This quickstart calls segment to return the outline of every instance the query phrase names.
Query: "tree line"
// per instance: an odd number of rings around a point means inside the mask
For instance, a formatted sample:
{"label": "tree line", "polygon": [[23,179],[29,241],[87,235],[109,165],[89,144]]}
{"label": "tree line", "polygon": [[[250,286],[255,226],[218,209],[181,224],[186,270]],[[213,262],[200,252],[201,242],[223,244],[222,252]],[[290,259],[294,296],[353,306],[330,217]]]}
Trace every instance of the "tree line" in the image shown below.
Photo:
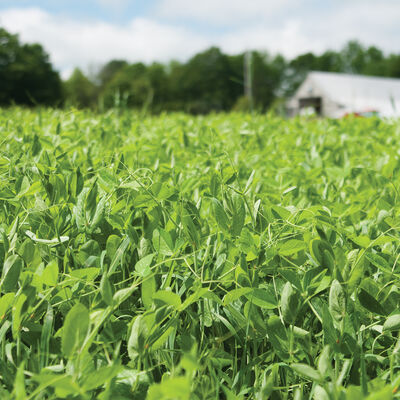
{"label": "tree line", "polygon": [[[93,108],[102,110],[113,107],[127,107],[155,112],[180,110],[195,114],[213,111],[248,110],[251,105],[248,97],[244,96],[244,74],[245,54],[229,55],[225,54],[216,46],[195,55],[186,62],[172,61],[168,64],[154,63],[147,65],[143,63],[130,63],[125,60],[112,60],[101,67],[96,73],[86,74],[77,67],[68,80],[62,81],[59,74],[50,63],[48,55],[40,44],[24,44],[19,41],[18,35],[11,34],[0,27],[0,106],[18,104],[30,106],[40,104],[62,107]],[[248,68],[252,84],[252,103],[256,109],[263,111],[281,106],[284,99],[292,94],[311,70],[352,73],[400,78],[400,54],[385,55],[380,49],[374,46],[367,47],[356,41],[351,41],[338,51],[329,50],[319,55],[309,52],[289,60],[280,55],[271,55],[265,52],[252,51]]]}

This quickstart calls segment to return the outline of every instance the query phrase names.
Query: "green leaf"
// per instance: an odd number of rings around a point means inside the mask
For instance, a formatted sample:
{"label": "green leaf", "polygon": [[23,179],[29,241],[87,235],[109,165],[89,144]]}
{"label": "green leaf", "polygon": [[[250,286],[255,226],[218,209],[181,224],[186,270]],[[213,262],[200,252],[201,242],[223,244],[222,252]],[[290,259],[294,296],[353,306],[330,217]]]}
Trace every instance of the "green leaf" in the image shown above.
{"label": "green leaf", "polygon": [[326,376],[331,373],[332,369],[332,363],[329,345],[325,345],[319,357],[318,362],[318,369],[319,373],[323,376]]}
{"label": "green leaf", "polygon": [[32,240],[26,239],[21,246],[18,251],[18,253],[24,260],[26,264],[30,264],[34,261],[35,255],[35,246],[33,242],[32,244]]}
{"label": "green leaf", "polygon": [[364,235],[358,236],[352,235],[354,236],[350,236],[350,240],[351,240],[356,244],[361,247],[366,248],[370,246],[371,241],[369,237]]}
{"label": "green leaf", "polygon": [[22,321],[24,317],[24,316],[22,312],[23,306],[24,306],[27,299],[27,296],[23,293],[21,293],[17,298],[12,308],[12,334],[14,339],[17,340],[17,338],[19,338],[21,327],[22,329]]}
{"label": "green leaf", "polygon": [[72,175],[70,187],[71,192],[74,197],[80,195],[78,194],[82,191],[84,184],[84,182],[79,166]]}
{"label": "green leaf", "polygon": [[202,287],[198,287],[195,292],[188,296],[182,304],[180,308],[180,311],[182,311],[194,303],[197,303],[199,299],[204,298],[202,297],[206,298],[208,297],[206,296],[213,292],[211,292],[206,288]]}
{"label": "green leaf", "polygon": [[323,379],[319,371],[318,371],[306,364],[295,363],[290,365],[291,368],[299,375],[309,379],[314,382],[322,382]]}
{"label": "green leaf", "polygon": [[153,301],[157,301],[165,304],[173,306],[175,309],[179,309],[181,305],[181,300],[178,294],[175,293],[171,291],[165,290],[161,290],[154,293],[153,297]]}
{"label": "green leaf", "polygon": [[392,270],[387,261],[381,256],[377,254],[369,252],[365,252],[365,256],[371,263],[372,264],[379,269],[385,272],[392,274]]}
{"label": "green leaf", "polygon": [[391,400],[394,398],[393,393],[394,395],[394,390],[391,385],[386,385],[385,387],[372,393],[367,397],[366,396],[366,400]]}
{"label": "green leaf", "polygon": [[113,175],[108,172],[104,169],[103,169],[98,172],[99,182],[102,187],[107,191],[111,191],[117,187],[119,186],[119,182],[117,178]]}
{"label": "green leaf", "polygon": [[96,201],[98,193],[98,189],[97,180],[94,180],[86,196],[85,209],[86,218],[87,222],[93,218],[91,217],[95,214],[96,206]]}
{"label": "green leaf", "polygon": [[131,286],[131,287],[126,288],[116,291],[113,297],[113,299],[114,307],[118,306],[128,299],[133,293],[137,288],[135,286]]}
{"label": "green leaf", "polygon": [[293,255],[305,249],[306,248],[306,244],[302,241],[294,239],[292,239],[283,243],[278,246],[278,252],[280,255],[287,256]]}
{"label": "green leaf", "polygon": [[22,182],[21,182],[17,197],[19,198],[23,196],[29,189],[30,185],[29,179],[25,176],[22,178]]}
{"label": "green leaf", "polygon": [[90,319],[88,310],[83,304],[78,303],[72,307],[68,313],[65,319],[63,327],[61,345],[62,351],[65,357],[69,358],[73,356],[75,351],[81,347],[85,338],[86,338],[88,332]]}
{"label": "green leaf", "polygon": [[154,342],[153,340],[151,346],[151,351],[155,351],[161,349],[164,345],[170,336],[171,335],[176,331],[176,326],[170,326],[162,332],[161,330],[157,330],[157,338]]}
{"label": "green leaf", "polygon": [[110,235],[107,240],[106,245],[106,253],[109,259],[112,261],[118,248],[121,242],[121,238],[118,236],[114,235]]}
{"label": "green leaf", "polygon": [[217,223],[222,230],[227,231],[229,230],[229,220],[227,215],[222,205],[216,198],[212,198],[212,207],[214,216],[217,222]]}
{"label": "green leaf", "polygon": [[4,292],[8,292],[15,291],[18,281],[21,272],[24,264],[22,258],[17,255],[10,255],[4,262],[2,273],[1,287]]}
{"label": "green leaf", "polygon": [[93,233],[103,220],[106,208],[107,202],[107,198],[108,197],[104,196],[99,200],[93,217],[88,230],[89,233]]}
{"label": "green leaf", "polygon": [[15,298],[15,294],[14,292],[10,292],[5,294],[0,297],[0,321],[2,321],[4,319],[5,315],[11,306]]}
{"label": "green leaf", "polygon": [[103,273],[103,275],[100,282],[100,291],[103,301],[108,305],[112,305],[113,303],[113,294],[114,296],[113,288],[107,275]]}
{"label": "green leaf", "polygon": [[164,380],[161,383],[150,386],[146,400],[172,399],[171,394],[173,394],[173,400],[189,400],[191,395],[191,384],[189,378],[184,376],[180,377],[175,377]]}
{"label": "green leaf", "polygon": [[334,255],[331,245],[327,242],[328,241],[317,239],[315,239],[310,242],[310,250],[312,257],[321,265],[325,264],[324,263],[324,252],[325,250],[329,252],[333,259]]}
{"label": "green leaf", "polygon": [[59,271],[57,261],[53,260],[47,265],[43,271],[42,276],[42,283],[47,285],[50,286],[55,286],[57,285],[58,275]]}
{"label": "green leaf", "polygon": [[70,237],[66,236],[61,236],[56,238],[50,239],[41,239],[37,238],[35,234],[28,230],[25,233],[31,240],[37,243],[44,244],[52,246],[55,246],[63,243],[68,241]]}
{"label": "green leaf", "polygon": [[376,314],[383,315],[387,315],[387,312],[379,302],[365,290],[362,288],[360,288],[358,294],[358,298],[360,302],[361,305],[369,311]]}
{"label": "green leaf", "polygon": [[113,258],[109,269],[107,274],[110,276],[113,274],[121,261],[130,243],[130,240],[128,236],[125,236],[120,245],[115,253]]}
{"label": "green leaf", "polygon": [[74,278],[82,280],[92,281],[98,276],[100,272],[100,268],[94,267],[90,267],[86,268],[76,269],[70,272],[70,275]]}
{"label": "green leaf", "polygon": [[43,320],[43,324],[40,341],[40,354],[41,368],[45,367],[48,363],[49,357],[49,345],[52,332],[53,323],[54,319],[54,314],[53,309],[50,303],[48,303],[47,311],[45,315]]}
{"label": "green leaf", "polygon": [[248,191],[252,184],[254,180],[255,174],[255,170],[252,170],[252,171],[246,183],[245,190],[244,188],[244,193],[246,193]]}
{"label": "green leaf", "polygon": [[172,255],[174,247],[172,239],[169,233],[161,228],[160,228],[153,231],[153,237],[152,239],[153,245],[157,253],[168,256]]}
{"label": "green leaf", "polygon": [[[321,386],[320,385],[316,385],[314,390],[313,397],[314,400],[331,400],[331,399],[326,390]],[[352,395],[354,394],[349,394],[349,390],[346,391],[347,395],[346,399],[360,399],[363,397],[357,396]],[[350,390],[351,389],[354,387],[350,386]]]}
{"label": "green leaf", "polygon": [[239,288],[231,290],[231,291],[224,296],[223,304],[225,306],[230,304],[241,297],[253,291],[253,289],[248,287],[243,287],[245,288]]}
{"label": "green leaf", "polygon": [[153,300],[153,296],[156,291],[156,282],[154,276],[148,276],[142,281],[141,286],[141,296],[144,307],[148,310],[152,307]]}
{"label": "green leaf", "polygon": [[86,228],[86,217],[85,208],[86,198],[88,194],[89,190],[90,189],[86,187],[82,189],[77,198],[77,202],[75,206],[74,207],[74,211],[75,221],[79,232],[84,232]]}
{"label": "green leaf", "polygon": [[287,282],[284,286],[281,296],[281,305],[282,315],[285,321],[290,324],[294,324],[297,316],[298,311],[300,307],[300,296],[298,292],[293,289],[291,283]]}
{"label": "green leaf", "polygon": [[90,391],[99,387],[103,386],[108,382],[109,382],[120,373],[124,368],[120,365],[112,365],[106,366],[101,367],[90,373],[82,379],[81,383],[83,387],[86,391]]}
{"label": "green leaf", "polygon": [[337,342],[338,338],[336,330],[334,326],[334,324],[331,313],[329,311],[328,307],[325,302],[322,309],[322,324],[324,336],[324,343],[330,345],[333,349],[337,350]]}
{"label": "green leaf", "polygon": [[232,224],[231,229],[232,235],[237,236],[239,236],[244,225],[246,212],[245,208],[245,204],[243,199],[242,196],[241,196],[236,193],[234,193],[232,197],[233,211]]}
{"label": "green leaf", "polygon": [[143,354],[145,350],[145,345],[147,341],[148,335],[148,328],[145,319],[143,315],[138,315],[134,320],[130,334],[127,346],[128,354],[131,360],[135,361],[139,355]]}
{"label": "green leaf", "polygon": [[143,278],[151,274],[151,271],[150,266],[155,255],[155,253],[152,253],[147,255],[138,261],[135,266],[135,270],[139,276]]}
{"label": "green leaf", "polygon": [[287,360],[289,357],[288,350],[288,344],[289,342],[286,330],[280,318],[274,315],[268,319],[267,325],[267,329],[268,337],[271,343],[277,354],[282,360]]}
{"label": "green leaf", "polygon": [[200,243],[200,239],[201,235],[199,230],[195,223],[195,216],[192,211],[189,210],[185,207],[184,206],[181,217],[182,224],[186,233],[189,237],[192,243],[193,244],[197,247],[199,247]]}
{"label": "green leaf", "polygon": [[302,285],[300,279],[300,277],[297,272],[291,270],[281,269],[280,268],[279,272],[283,277],[286,280],[291,283],[294,287],[300,291],[302,291]]}
{"label": "green leaf", "polygon": [[326,249],[323,249],[322,254],[322,266],[328,269],[333,276],[335,269],[335,262],[331,252]]}
{"label": "green leaf", "polygon": [[329,309],[331,314],[335,321],[340,322],[344,317],[346,313],[346,298],[345,293],[340,283],[335,279],[332,283],[329,295]]}
{"label": "green leaf", "polygon": [[25,361],[22,361],[17,370],[14,385],[15,400],[25,400],[27,397],[25,387],[24,373]]}
{"label": "green leaf", "polygon": [[389,316],[386,320],[383,326],[383,331],[395,331],[400,330],[400,314],[396,314]]}
{"label": "green leaf", "polygon": [[248,300],[254,304],[262,308],[269,309],[274,309],[278,307],[278,304],[276,299],[274,295],[270,290],[264,288],[260,288],[258,289],[254,289],[249,293],[245,295]]}
{"label": "green leaf", "polygon": [[40,384],[37,390],[43,390],[49,387],[54,389],[56,398],[66,398],[72,395],[80,394],[83,395],[84,393],[76,382],[70,376],[59,374],[42,373],[38,375],[35,375],[33,379]]}

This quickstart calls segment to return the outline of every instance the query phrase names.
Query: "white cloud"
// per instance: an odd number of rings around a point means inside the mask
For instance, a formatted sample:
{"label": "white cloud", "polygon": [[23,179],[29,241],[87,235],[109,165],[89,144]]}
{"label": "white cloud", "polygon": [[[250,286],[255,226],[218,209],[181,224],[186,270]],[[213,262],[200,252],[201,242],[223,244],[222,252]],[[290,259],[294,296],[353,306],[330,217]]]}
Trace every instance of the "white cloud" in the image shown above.
{"label": "white cloud", "polygon": [[162,61],[167,61],[174,57],[181,59],[188,57],[208,46],[209,42],[200,36],[193,34],[186,29],[167,25],[143,18],[136,18],[126,25],[122,26],[99,21],[80,21],[53,15],[37,8],[0,10],[0,23],[9,31],[19,33],[22,41],[41,43],[50,54],[52,60],[59,69],[68,70],[75,66],[86,67],[90,64],[106,62],[114,58],[122,58],[132,61],[150,62],[155,60]]}
{"label": "white cloud", "polygon": [[[249,49],[267,50],[272,53],[279,52],[290,58],[306,51],[321,52],[328,48],[339,49],[347,40],[355,38],[368,45],[374,44],[388,52],[400,52],[398,38],[400,34],[400,2],[388,0],[377,3],[371,0],[342,2],[340,7],[322,9],[316,13],[288,14],[284,17],[277,3],[258,0],[246,0],[249,4],[248,10],[243,12],[244,18],[251,22],[233,24],[217,32],[213,30],[189,28],[188,24],[178,25],[171,22],[161,22],[153,17],[136,17],[126,24],[122,25],[96,20],[79,20],[50,13],[38,8],[17,8],[0,10],[0,23],[9,31],[19,33],[22,41],[42,43],[57,68],[61,70],[64,77],[76,66],[86,69],[90,65],[104,63],[114,58],[148,62],[157,61],[166,62],[172,59],[184,60],[196,53],[212,45],[217,45],[225,52],[236,53]],[[210,7],[210,15],[229,0],[210,0],[196,1],[168,0],[172,12],[179,4],[187,5],[185,10],[175,10],[176,14],[193,15],[198,12],[196,19],[200,22],[205,17],[204,4]],[[231,7],[226,8],[226,15],[238,15],[241,0],[230,0]],[[281,13],[273,24],[266,21],[261,15],[272,12]],[[163,0],[158,5],[166,7],[167,1]],[[282,0],[287,6],[292,0]]]}
{"label": "white cloud", "polygon": [[[327,44],[333,40],[343,42],[351,38],[357,38],[363,43],[370,45],[375,45],[388,52],[400,52],[400,43],[398,39],[400,35],[400,2],[388,0],[379,2],[369,0],[365,1],[350,1],[341,8],[338,8],[332,18],[319,20],[315,25],[316,30],[314,32],[328,38]],[[335,28],[335,36],[331,33]],[[325,17],[329,18],[329,14]]]}
{"label": "white cloud", "polygon": [[203,0],[199,1],[193,0],[160,0],[157,5],[156,11],[159,15],[173,19],[180,18],[188,18],[194,20],[228,26],[234,24],[241,23],[273,17],[275,13],[285,8],[289,5],[294,8],[298,2],[294,0]]}
{"label": "white cloud", "polygon": [[394,2],[378,3],[366,0],[363,2],[354,0],[347,3],[342,3],[342,7],[338,7],[333,10],[329,9],[316,15],[310,14],[305,18],[300,16],[284,19],[281,24],[276,25],[260,22],[255,15],[253,23],[233,29],[228,33],[221,36],[219,42],[226,51],[235,52],[248,48],[265,49],[273,53],[279,52],[290,57],[309,51],[319,53],[329,49],[338,49],[350,40],[356,39],[365,45],[375,45],[387,52],[400,53],[400,45],[398,39],[400,35],[400,2]]}
{"label": "white cloud", "polygon": [[307,33],[302,31],[302,27],[299,20],[289,20],[283,24],[278,28],[270,28],[264,25],[257,25],[252,27],[235,30],[222,36],[220,40],[221,47],[228,53],[236,53],[248,49],[253,49],[266,50],[270,53],[281,53],[288,57],[292,57],[300,53],[308,51],[320,52],[325,49],[323,41],[316,38],[310,38]]}

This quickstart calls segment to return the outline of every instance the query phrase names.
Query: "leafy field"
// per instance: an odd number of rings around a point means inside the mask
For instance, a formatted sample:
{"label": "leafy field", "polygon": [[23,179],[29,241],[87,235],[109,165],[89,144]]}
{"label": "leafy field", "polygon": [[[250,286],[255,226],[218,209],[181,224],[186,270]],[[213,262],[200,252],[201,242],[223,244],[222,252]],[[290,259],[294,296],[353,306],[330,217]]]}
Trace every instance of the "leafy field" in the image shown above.
{"label": "leafy field", "polygon": [[17,109],[0,110],[0,256],[1,260],[0,337],[0,399],[230,399],[392,399],[400,382],[400,283],[400,237],[399,176],[400,123],[375,119],[307,120],[233,114],[195,117],[179,114],[145,118],[130,113],[97,115],[86,112],[28,111]]}

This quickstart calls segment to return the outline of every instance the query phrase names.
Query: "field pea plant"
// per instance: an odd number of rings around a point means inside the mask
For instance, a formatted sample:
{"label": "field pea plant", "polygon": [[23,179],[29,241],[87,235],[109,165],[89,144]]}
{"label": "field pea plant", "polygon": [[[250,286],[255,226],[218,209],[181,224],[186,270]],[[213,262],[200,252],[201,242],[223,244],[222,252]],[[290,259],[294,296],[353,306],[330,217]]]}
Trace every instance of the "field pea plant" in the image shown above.
{"label": "field pea plant", "polygon": [[400,122],[375,119],[316,120],[298,119],[286,120],[270,115],[225,114],[199,117],[177,114],[148,117],[124,111],[99,114],[84,111],[28,110],[14,108],[0,111],[0,256],[1,260],[0,303],[0,399],[147,399],[151,400],[252,399],[382,400],[396,398],[400,379],[400,237],[399,176]]}

